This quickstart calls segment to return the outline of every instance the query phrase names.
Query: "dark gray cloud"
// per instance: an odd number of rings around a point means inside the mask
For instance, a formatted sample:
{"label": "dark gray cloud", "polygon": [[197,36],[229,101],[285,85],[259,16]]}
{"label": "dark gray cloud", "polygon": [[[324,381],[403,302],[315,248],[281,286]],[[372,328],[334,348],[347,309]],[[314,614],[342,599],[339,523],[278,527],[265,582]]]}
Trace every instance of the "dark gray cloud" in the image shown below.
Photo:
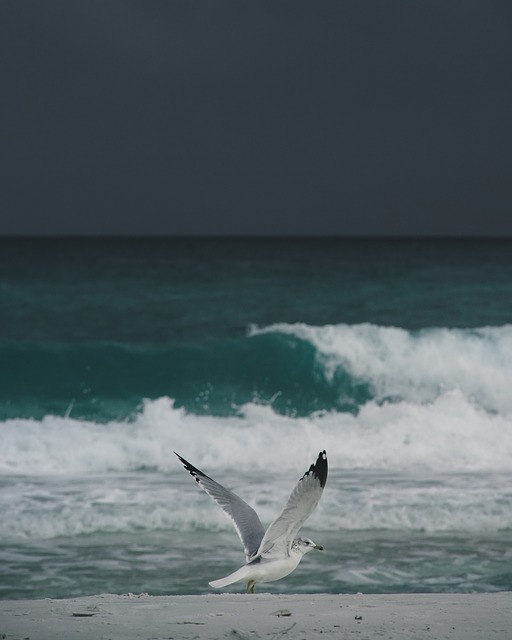
{"label": "dark gray cloud", "polygon": [[2,206],[1,233],[401,234],[512,234],[512,157],[511,11],[507,2],[465,0],[428,2],[361,0],[328,2],[264,1],[251,3],[218,1],[135,2],[124,0],[21,2],[2,3],[1,35],[2,59]]}

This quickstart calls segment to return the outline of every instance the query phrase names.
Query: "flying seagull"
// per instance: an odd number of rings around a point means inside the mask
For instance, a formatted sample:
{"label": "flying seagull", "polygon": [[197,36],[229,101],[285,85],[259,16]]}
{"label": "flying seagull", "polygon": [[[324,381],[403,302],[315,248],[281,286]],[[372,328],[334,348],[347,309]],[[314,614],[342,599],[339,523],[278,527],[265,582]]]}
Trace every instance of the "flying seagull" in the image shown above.
{"label": "flying seagull", "polygon": [[246,564],[228,576],[208,583],[215,588],[222,588],[233,583],[240,582],[248,583],[246,593],[254,593],[254,584],[276,581],[286,576],[295,570],[304,554],[314,549],[323,550],[322,546],[316,544],[308,538],[297,537],[299,530],[318,504],[326,483],[328,468],[326,450],[320,452],[316,461],[302,477],[293,490],[283,511],[270,525],[266,531],[254,509],[234,493],[225,488],[191,464],[175,452],[187,471],[193,476],[199,485],[220,507],[232,521],[244,547]]}

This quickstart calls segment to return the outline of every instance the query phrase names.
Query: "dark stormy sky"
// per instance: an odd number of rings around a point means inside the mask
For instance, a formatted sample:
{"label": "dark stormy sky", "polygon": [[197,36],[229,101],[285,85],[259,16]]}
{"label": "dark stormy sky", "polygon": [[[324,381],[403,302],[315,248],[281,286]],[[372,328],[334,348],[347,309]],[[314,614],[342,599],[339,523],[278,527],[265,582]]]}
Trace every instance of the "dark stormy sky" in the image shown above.
{"label": "dark stormy sky", "polygon": [[512,235],[512,2],[487,0],[256,0],[80,0],[3,0],[0,9],[0,158],[0,234],[119,234]]}

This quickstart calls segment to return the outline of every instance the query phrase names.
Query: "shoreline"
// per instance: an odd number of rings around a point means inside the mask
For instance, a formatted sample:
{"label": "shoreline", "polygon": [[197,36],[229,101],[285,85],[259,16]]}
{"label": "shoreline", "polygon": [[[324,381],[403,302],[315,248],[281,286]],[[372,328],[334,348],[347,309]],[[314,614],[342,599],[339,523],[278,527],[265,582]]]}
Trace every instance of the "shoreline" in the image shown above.
{"label": "shoreline", "polygon": [[182,639],[210,640],[229,637],[233,640],[284,639],[314,640],[327,637],[368,639],[379,638],[398,640],[422,639],[479,640],[490,638],[504,640],[512,638],[512,592],[469,594],[348,594],[218,594],[195,596],[179,596],[119,595],[105,594],[68,599],[20,600],[0,601],[0,637],[12,640],[65,640],[77,638],[121,640],[150,639]]}

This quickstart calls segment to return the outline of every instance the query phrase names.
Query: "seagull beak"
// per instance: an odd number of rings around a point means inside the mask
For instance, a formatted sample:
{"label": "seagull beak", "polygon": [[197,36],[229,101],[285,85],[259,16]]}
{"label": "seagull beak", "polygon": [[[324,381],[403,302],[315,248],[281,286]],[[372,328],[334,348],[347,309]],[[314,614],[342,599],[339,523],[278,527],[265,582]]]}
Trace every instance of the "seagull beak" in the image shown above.
{"label": "seagull beak", "polygon": [[323,546],[319,545],[315,545],[313,548],[317,550],[323,551],[324,550]]}

